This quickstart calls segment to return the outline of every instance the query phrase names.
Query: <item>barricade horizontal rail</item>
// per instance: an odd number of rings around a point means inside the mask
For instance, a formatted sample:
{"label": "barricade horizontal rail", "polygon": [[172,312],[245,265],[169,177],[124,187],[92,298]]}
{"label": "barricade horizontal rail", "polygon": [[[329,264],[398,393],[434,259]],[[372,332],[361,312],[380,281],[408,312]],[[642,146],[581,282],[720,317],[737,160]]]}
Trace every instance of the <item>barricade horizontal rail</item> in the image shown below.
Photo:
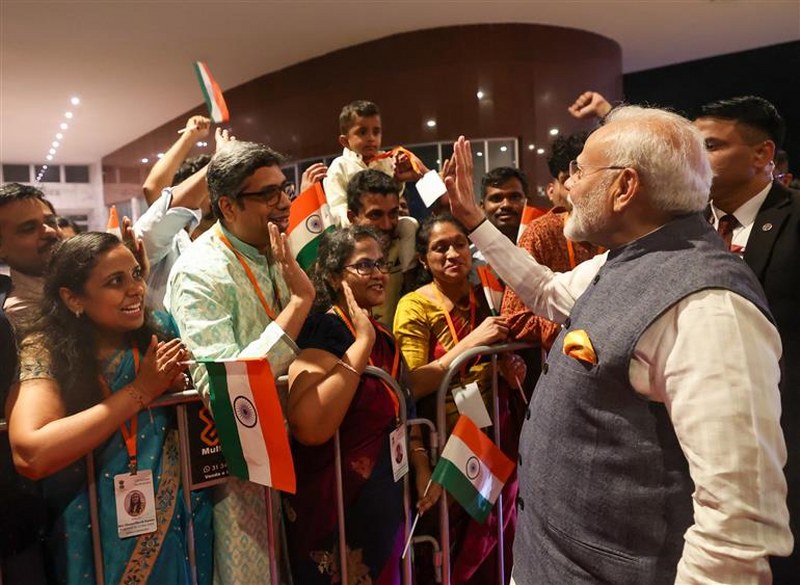
{"label": "barricade horizontal rail", "polygon": [[[492,413],[495,444],[500,445],[499,404],[497,381],[497,356],[500,354],[532,349],[535,345],[523,343],[508,343],[488,346],[480,346],[467,350],[456,358],[447,369],[437,391],[437,418],[436,425],[439,438],[438,448],[443,450],[447,440],[446,415],[446,398],[453,379],[459,372],[462,367],[475,357],[487,355],[492,355]],[[444,585],[451,585],[450,533],[449,535],[449,514],[447,506],[447,498],[443,496],[439,502],[439,525],[442,559],[442,581]],[[496,546],[498,562],[498,585],[503,585],[505,572],[504,561],[503,531],[504,527],[502,492],[495,505],[498,513],[497,531],[498,541]]]}

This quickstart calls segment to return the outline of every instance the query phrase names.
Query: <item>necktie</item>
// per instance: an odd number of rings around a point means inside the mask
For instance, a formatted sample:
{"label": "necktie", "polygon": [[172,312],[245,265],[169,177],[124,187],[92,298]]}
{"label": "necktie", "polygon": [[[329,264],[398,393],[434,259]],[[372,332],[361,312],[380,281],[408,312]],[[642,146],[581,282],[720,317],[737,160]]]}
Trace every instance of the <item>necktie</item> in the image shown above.
{"label": "necktie", "polygon": [[732,251],[732,237],[734,228],[738,226],[738,220],[731,214],[725,214],[719,220],[717,230],[725,243],[727,249]]}

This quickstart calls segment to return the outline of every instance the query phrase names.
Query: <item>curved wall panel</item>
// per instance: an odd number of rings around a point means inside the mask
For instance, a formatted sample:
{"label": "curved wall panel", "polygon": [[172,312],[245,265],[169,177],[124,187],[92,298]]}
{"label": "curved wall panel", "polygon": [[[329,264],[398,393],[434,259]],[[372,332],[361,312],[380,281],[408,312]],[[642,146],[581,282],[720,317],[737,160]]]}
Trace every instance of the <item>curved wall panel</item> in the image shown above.
{"label": "curved wall panel", "polygon": [[[263,76],[225,91],[233,130],[239,139],[263,142],[296,160],[338,152],[338,113],[343,105],[355,99],[368,99],[377,103],[383,112],[384,144],[411,144],[455,139],[460,134],[476,137],[510,136],[519,138],[520,166],[531,176],[531,184],[542,186],[549,179],[543,156],[528,146],[548,147],[551,127],[567,133],[586,128],[592,123],[571,119],[565,108],[585,89],[595,89],[613,100],[622,98],[621,50],[616,41],[585,31],[540,25],[498,24],[437,28],[406,33],[343,49]],[[141,167],[142,157],[151,160],[171,144],[190,113],[204,113],[200,106],[103,158],[107,183],[113,183],[114,167]],[[120,192],[108,184],[107,203],[111,192]],[[437,124],[432,128],[425,123],[432,118]],[[479,90],[485,94],[481,100],[476,95]]]}

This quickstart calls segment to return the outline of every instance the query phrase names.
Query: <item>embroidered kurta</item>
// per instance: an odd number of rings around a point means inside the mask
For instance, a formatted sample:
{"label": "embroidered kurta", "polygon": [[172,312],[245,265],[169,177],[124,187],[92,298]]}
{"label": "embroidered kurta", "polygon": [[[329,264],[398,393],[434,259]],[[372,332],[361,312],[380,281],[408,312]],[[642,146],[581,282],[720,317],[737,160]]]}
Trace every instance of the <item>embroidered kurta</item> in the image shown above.
{"label": "embroidered kurta", "polygon": [[[296,353],[296,345],[266,313],[243,267],[232,251],[220,240],[219,233],[223,233],[248,264],[264,296],[276,315],[289,303],[290,292],[276,264],[253,247],[239,240],[218,223],[197,239],[178,259],[169,277],[165,299],[165,304],[176,320],[183,340],[197,359],[266,356],[276,377],[285,374]],[[214,512],[215,542],[214,583],[253,583],[268,582],[269,560],[264,487],[236,478],[231,478],[216,489]],[[204,366],[194,366],[191,371],[198,390],[208,403],[208,376]]]}

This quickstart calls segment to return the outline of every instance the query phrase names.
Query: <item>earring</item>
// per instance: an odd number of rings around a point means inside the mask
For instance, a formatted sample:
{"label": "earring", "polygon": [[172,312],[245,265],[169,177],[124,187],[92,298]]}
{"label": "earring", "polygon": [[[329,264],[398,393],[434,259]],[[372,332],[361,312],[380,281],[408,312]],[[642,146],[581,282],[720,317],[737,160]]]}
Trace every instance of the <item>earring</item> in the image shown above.
{"label": "earring", "polygon": [[80,319],[82,315],[82,311],[80,310],[75,310],[74,312],[76,319]]}

